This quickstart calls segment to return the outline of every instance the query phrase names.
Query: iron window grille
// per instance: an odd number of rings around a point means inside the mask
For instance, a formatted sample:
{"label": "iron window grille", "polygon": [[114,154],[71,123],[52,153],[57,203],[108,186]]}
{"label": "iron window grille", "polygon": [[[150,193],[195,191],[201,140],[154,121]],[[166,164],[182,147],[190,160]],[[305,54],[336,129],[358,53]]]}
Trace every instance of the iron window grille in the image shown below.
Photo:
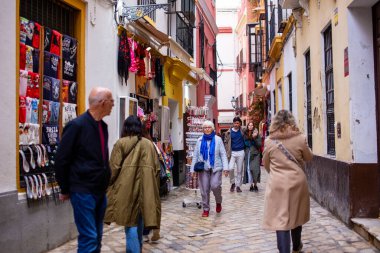
{"label": "iron window grille", "polygon": [[[156,4],[156,1],[154,0],[138,0],[138,5],[147,5]],[[156,10],[153,11],[146,15],[150,18],[155,22],[156,20]]]}
{"label": "iron window grille", "polygon": [[[176,22],[177,26],[176,33],[177,42],[192,56],[193,56],[193,27],[178,13],[176,13]],[[204,41],[204,37],[203,35],[203,39]]]}
{"label": "iron window grille", "polygon": [[293,105],[293,101],[292,96],[293,98],[292,89],[292,73],[289,73],[288,77],[288,81],[289,95],[289,111],[292,112]]}
{"label": "iron window grille", "polygon": [[189,22],[191,26],[194,26],[195,18],[195,5],[194,0],[182,0],[181,3],[181,10],[184,16]]}
{"label": "iron window grille", "polygon": [[306,79],[306,100],[307,126],[307,134],[309,147],[312,148],[312,118],[311,99],[311,68],[310,55],[310,51],[308,51],[305,55],[305,59]]}
{"label": "iron window grille", "polygon": [[273,91],[273,106],[274,104],[273,113],[273,117],[276,113],[276,93],[277,92]]}
{"label": "iron window grille", "polygon": [[324,45],[325,67],[325,71],[326,93],[326,101],[327,135],[327,153],[331,155],[335,155],[335,130],[334,123],[335,119],[334,110],[334,86],[333,63],[332,40],[332,31],[331,25],[324,31]]}
{"label": "iron window grille", "polygon": [[69,6],[59,1],[53,0],[20,0],[20,16],[28,19],[38,23],[43,26],[59,31],[64,34],[74,37],[75,19],[76,14],[77,16],[77,11]]}

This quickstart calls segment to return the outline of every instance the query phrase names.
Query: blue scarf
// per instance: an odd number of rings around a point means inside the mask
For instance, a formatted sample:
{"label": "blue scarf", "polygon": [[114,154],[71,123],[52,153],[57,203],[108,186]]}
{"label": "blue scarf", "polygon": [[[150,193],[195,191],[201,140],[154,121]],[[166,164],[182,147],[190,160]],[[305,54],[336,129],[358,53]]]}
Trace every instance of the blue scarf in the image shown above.
{"label": "blue scarf", "polygon": [[[203,134],[200,150],[200,152],[202,155],[204,161],[206,161],[208,160],[208,156],[210,156],[210,157],[209,161],[211,166],[214,166],[215,156],[215,132],[214,130],[211,134],[207,135],[208,134]],[[207,141],[211,141],[210,145],[210,149],[208,152],[208,148]]]}

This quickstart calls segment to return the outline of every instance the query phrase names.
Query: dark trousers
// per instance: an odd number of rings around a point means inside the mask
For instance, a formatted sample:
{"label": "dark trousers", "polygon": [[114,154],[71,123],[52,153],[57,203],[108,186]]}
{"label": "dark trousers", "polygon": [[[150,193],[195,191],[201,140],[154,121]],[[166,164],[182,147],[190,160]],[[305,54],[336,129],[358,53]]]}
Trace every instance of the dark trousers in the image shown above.
{"label": "dark trousers", "polygon": [[93,194],[79,193],[71,193],[70,196],[71,203],[73,207],[75,221],[79,235],[78,238],[78,253],[99,253],[101,249],[101,243],[103,231],[103,222],[106,208],[107,204],[107,200],[105,195],[99,196]]}
{"label": "dark trousers", "polygon": [[285,231],[276,231],[277,239],[277,247],[280,253],[290,253],[290,233],[292,238],[293,250],[295,250],[295,251],[299,249],[301,242],[301,240],[302,226],[298,226],[290,231],[289,230]]}

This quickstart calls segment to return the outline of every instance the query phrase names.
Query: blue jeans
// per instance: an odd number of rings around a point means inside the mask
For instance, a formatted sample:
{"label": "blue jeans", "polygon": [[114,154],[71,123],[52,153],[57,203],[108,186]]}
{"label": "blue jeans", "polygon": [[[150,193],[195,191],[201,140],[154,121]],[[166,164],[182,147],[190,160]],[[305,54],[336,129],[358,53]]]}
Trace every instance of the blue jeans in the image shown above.
{"label": "blue jeans", "polygon": [[294,251],[298,250],[301,244],[301,240],[302,226],[299,226],[295,228],[289,231],[290,230],[284,231],[276,231],[277,239],[277,247],[280,253],[290,253],[290,235],[291,233],[292,242]]}
{"label": "blue jeans", "polygon": [[125,227],[126,241],[126,252],[129,253],[140,253],[142,250],[142,242],[143,244],[142,238],[144,226],[143,224],[143,220],[141,215],[139,215],[138,221],[138,225],[135,227]]}
{"label": "blue jeans", "polygon": [[70,198],[72,206],[73,206],[74,218],[77,228],[79,234],[78,239],[78,253],[99,253],[101,249],[101,244],[103,229],[103,222],[106,208],[107,204],[107,200],[105,195],[98,196],[98,195],[83,193],[71,193]]}

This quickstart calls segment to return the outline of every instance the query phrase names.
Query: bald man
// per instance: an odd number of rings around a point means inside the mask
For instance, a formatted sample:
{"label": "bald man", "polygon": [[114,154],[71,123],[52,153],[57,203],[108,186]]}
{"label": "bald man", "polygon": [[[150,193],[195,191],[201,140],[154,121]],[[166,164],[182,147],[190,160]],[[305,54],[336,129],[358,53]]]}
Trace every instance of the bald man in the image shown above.
{"label": "bald man", "polygon": [[108,134],[107,125],[102,119],[110,114],[114,105],[114,100],[112,96],[112,92],[106,88],[97,87],[91,90],[88,99],[89,105],[89,109],[77,118],[71,121],[65,126],[55,159],[55,169],[57,181],[61,189],[60,200],[64,201],[70,199],[73,209],[74,217],[78,232],[78,253],[100,252],[103,229],[103,220],[107,203],[105,192],[109,183],[110,175],[110,170],[108,162]]}

